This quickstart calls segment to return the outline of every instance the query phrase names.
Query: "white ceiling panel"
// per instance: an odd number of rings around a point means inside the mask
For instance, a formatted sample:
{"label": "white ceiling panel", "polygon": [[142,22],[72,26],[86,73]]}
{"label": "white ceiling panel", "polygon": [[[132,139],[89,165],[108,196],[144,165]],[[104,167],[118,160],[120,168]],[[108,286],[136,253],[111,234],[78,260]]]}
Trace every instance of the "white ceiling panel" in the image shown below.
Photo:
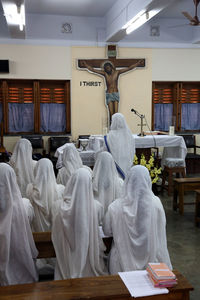
{"label": "white ceiling panel", "polygon": [[[48,42],[54,44],[66,42],[72,45],[101,45],[113,42],[126,46],[157,47],[175,46],[176,47],[200,47],[200,26],[195,26],[189,25],[190,21],[181,13],[185,11],[194,18],[195,12],[194,0],[166,0],[169,6],[160,10],[161,4],[165,0],[64,0],[25,0],[26,23],[25,34],[22,43],[38,43],[38,41],[42,43]],[[121,31],[122,24],[126,17],[129,16],[129,7],[136,7],[135,11],[137,11],[136,3],[143,4],[145,9],[147,3],[151,3],[154,7],[159,9],[159,13],[141,27],[128,36]],[[6,22],[2,7],[2,3],[6,1],[16,3],[22,0],[0,0],[0,44],[6,40],[10,42],[22,39],[19,33],[11,31]],[[117,28],[116,32],[113,31],[113,40],[109,30],[114,27]],[[200,16],[200,3],[197,12]],[[64,29],[71,28],[68,32]],[[134,10],[131,11],[134,17]]]}

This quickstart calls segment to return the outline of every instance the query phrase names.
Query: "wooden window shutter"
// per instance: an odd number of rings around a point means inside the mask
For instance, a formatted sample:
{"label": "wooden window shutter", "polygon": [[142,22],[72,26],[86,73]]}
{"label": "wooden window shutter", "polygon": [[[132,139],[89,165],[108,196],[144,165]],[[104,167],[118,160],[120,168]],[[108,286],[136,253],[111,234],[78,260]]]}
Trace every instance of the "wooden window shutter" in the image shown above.
{"label": "wooden window shutter", "polygon": [[65,81],[52,81],[54,82],[48,81],[40,81],[39,84],[39,88],[40,102],[43,103],[64,103],[68,102],[66,101],[67,97],[65,89]]}
{"label": "wooden window shutter", "polygon": [[22,81],[21,80],[17,81],[14,81],[10,80],[12,81],[8,81],[7,100],[7,102],[12,103],[33,103],[34,101],[33,81]]}
{"label": "wooden window shutter", "polygon": [[34,104],[34,133],[40,133],[40,103],[60,103],[65,105],[66,109],[66,132],[69,133],[71,132],[70,112],[70,80],[43,80],[9,79],[2,79],[0,82],[0,103],[3,103],[4,125],[5,133],[9,133],[9,104],[15,103],[20,104]]}
{"label": "wooden window shutter", "polygon": [[183,103],[200,103],[200,83],[198,82],[185,82],[180,84],[180,102]]}
{"label": "wooden window shutter", "polygon": [[173,103],[174,101],[174,85],[173,83],[165,82],[153,82],[152,96],[153,102],[154,104],[159,103]]}
{"label": "wooden window shutter", "polygon": [[4,113],[5,128],[5,132],[9,134],[9,102],[12,106],[12,104],[34,104],[34,94],[33,81],[31,80],[22,80],[18,79],[14,80],[10,79],[12,80],[5,80],[4,83],[4,109],[5,115]]}
{"label": "wooden window shutter", "polygon": [[65,133],[69,133],[71,132],[71,128],[70,113],[71,115],[70,106],[70,81],[68,80],[52,80],[54,81],[48,80],[42,80],[38,81],[38,95],[39,103],[46,103],[65,104],[66,110],[66,129]]}
{"label": "wooden window shutter", "polygon": [[[177,121],[178,119],[178,111],[179,113],[177,98],[178,100],[179,91],[179,87],[180,89],[179,83],[173,82],[153,82],[152,85],[152,128],[154,128],[154,105],[157,104],[173,104],[173,116],[177,117],[176,118]],[[178,122],[176,122],[176,131],[178,127]]]}

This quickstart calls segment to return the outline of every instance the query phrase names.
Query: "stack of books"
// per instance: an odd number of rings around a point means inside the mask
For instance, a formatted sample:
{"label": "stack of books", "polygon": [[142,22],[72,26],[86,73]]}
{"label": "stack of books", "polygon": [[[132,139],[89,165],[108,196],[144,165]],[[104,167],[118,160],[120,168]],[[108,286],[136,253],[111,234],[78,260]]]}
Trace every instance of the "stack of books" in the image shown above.
{"label": "stack of books", "polygon": [[148,269],[146,269],[151,280],[155,288],[156,287],[172,287],[177,284],[177,281],[176,276],[168,267],[165,263],[148,263],[147,268]]}

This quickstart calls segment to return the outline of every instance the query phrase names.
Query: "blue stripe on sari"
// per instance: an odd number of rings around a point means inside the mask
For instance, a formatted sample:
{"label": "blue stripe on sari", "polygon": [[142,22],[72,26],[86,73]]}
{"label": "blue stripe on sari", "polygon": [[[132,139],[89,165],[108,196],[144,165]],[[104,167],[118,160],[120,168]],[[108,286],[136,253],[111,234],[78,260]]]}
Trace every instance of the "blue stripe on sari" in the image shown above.
{"label": "blue stripe on sari", "polygon": [[[118,172],[121,176],[124,180],[125,179],[125,175],[123,171],[115,161],[115,164]],[[105,144],[109,153],[111,153],[107,140],[107,136],[104,136],[104,138]]]}

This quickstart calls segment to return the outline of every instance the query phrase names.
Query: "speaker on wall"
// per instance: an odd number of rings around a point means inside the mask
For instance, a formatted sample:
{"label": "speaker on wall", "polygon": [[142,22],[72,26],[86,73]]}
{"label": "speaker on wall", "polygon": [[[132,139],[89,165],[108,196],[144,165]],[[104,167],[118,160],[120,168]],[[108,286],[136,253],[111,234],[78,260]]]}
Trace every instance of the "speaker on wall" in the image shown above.
{"label": "speaker on wall", "polygon": [[9,73],[9,60],[0,60],[0,73]]}

